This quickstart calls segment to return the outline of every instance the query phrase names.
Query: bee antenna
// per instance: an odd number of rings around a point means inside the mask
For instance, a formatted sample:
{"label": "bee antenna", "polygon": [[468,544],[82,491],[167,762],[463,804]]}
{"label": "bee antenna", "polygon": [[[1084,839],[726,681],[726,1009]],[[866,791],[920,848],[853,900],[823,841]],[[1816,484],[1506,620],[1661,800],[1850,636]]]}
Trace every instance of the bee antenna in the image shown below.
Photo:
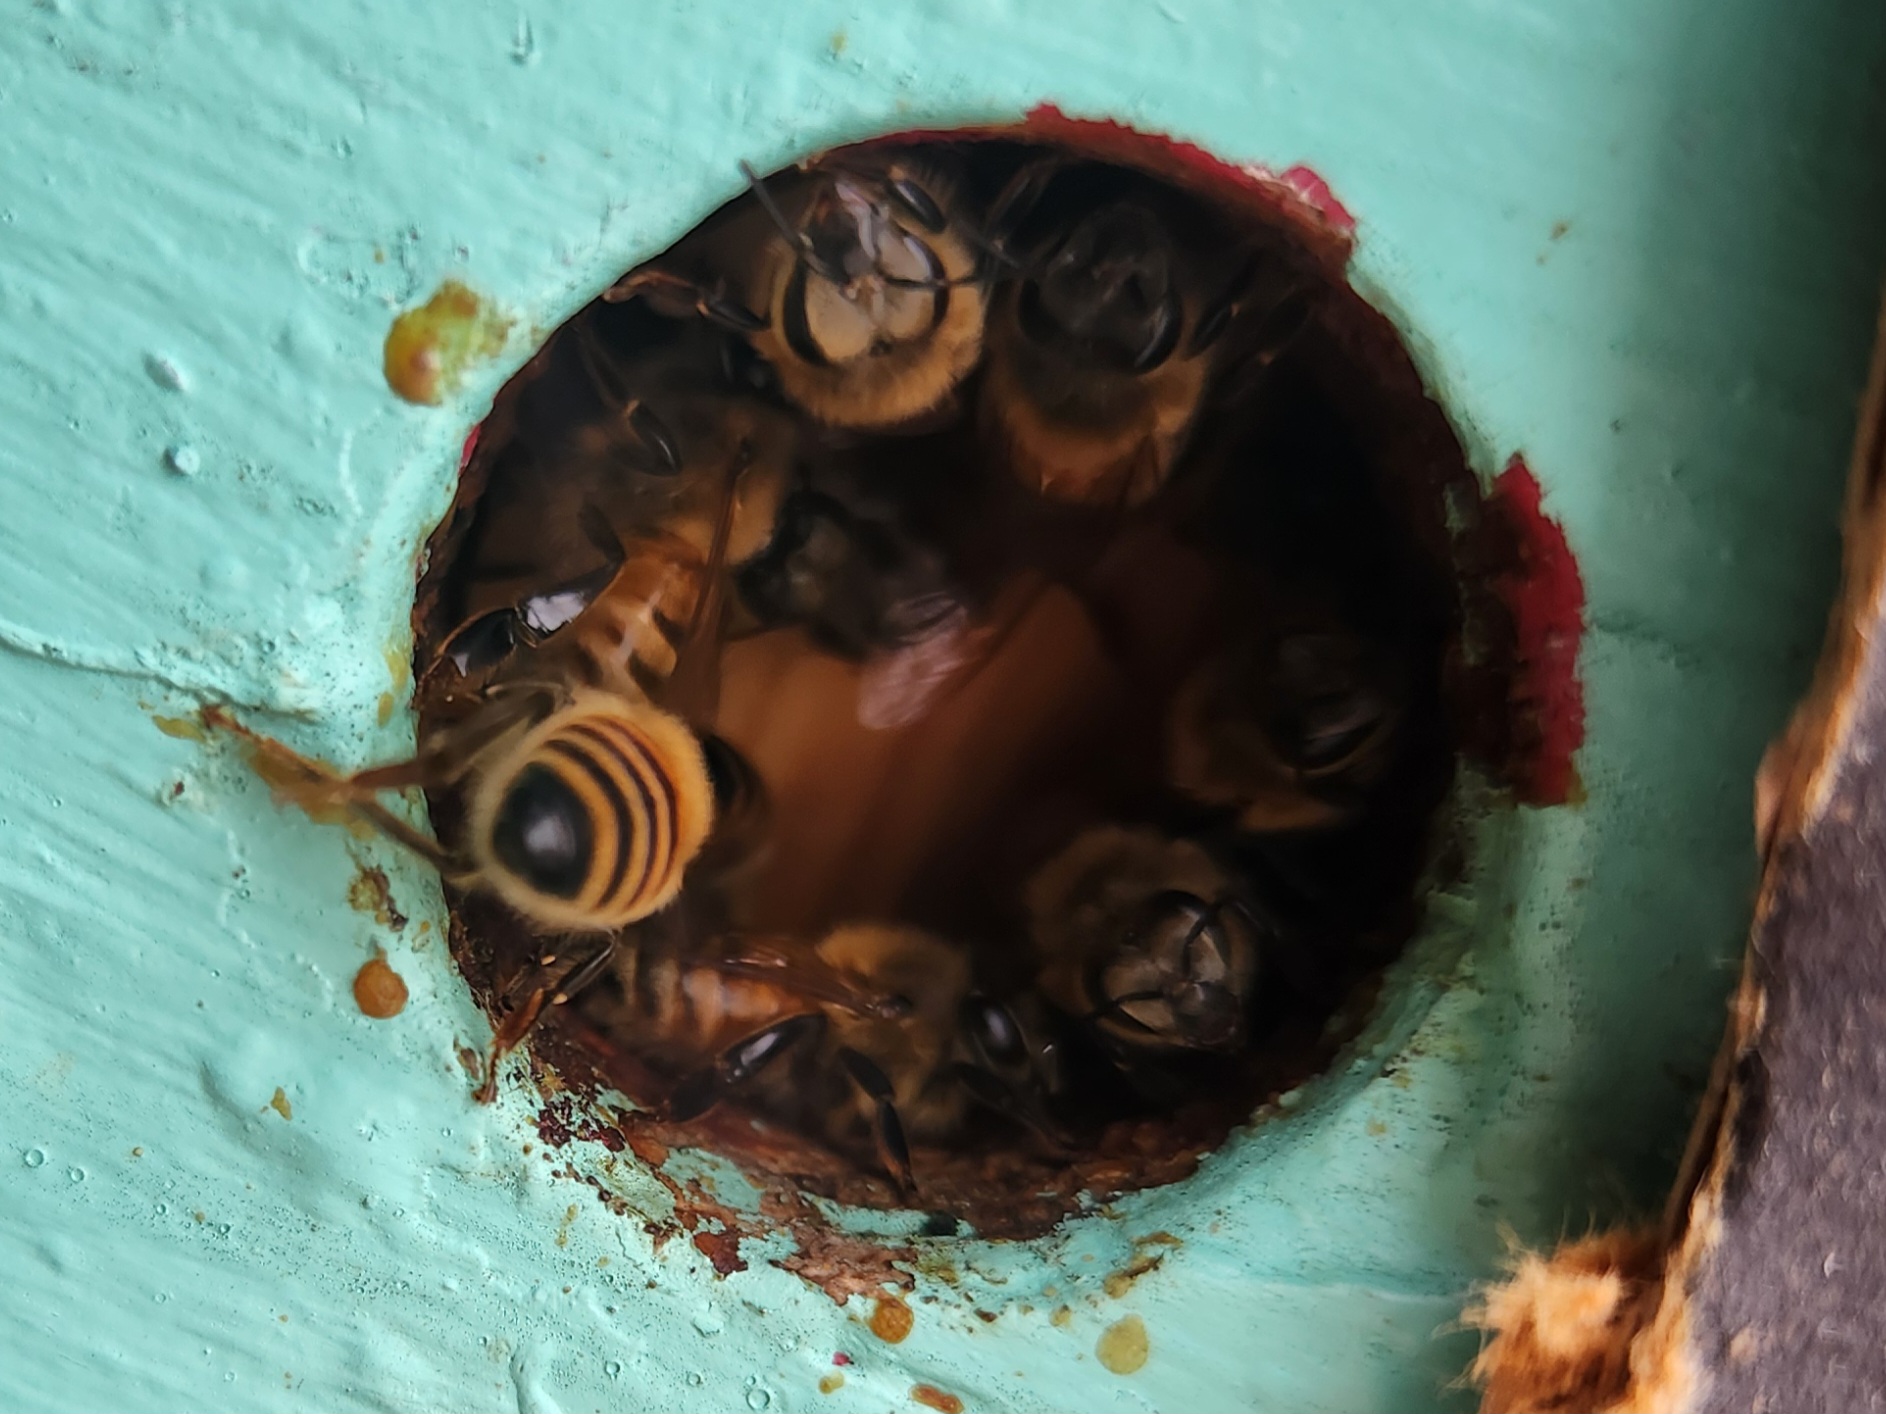
{"label": "bee antenna", "polygon": [[810,235],[791,223],[751,164],[741,159],[739,167],[753,194],[775,227],[812,271],[833,284],[844,284],[843,276],[814,251]]}
{"label": "bee antenna", "polygon": [[578,514],[578,526],[593,547],[602,552],[607,559],[618,565],[628,556],[620,533],[605,511],[594,500],[585,500]]}
{"label": "bee antenna", "polygon": [[1155,1029],[1128,1013],[1125,1008],[1133,1002],[1163,1000],[1165,994],[1156,990],[1127,993],[1110,999],[1102,1005],[1089,1012],[1085,1019],[1091,1023],[1114,1017],[1152,1035]]}
{"label": "bee antenna", "polygon": [[955,278],[939,277],[913,278],[909,277],[879,276],[884,285],[888,287],[933,290],[951,289],[984,283],[987,276],[979,269],[965,276]]}

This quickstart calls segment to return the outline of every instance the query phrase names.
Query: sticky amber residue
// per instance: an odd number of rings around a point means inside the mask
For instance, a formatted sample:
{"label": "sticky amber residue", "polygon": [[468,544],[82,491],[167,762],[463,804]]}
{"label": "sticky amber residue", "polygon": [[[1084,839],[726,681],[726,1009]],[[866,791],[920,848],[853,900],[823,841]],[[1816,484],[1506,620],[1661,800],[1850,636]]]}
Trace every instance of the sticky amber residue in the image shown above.
{"label": "sticky amber residue", "polygon": [[908,1337],[914,1324],[914,1317],[908,1306],[900,1299],[894,1296],[882,1296],[877,1299],[873,1313],[869,1321],[869,1326],[873,1333],[887,1343],[895,1344],[900,1343]]}
{"label": "sticky amber residue", "polygon": [[1114,1323],[1103,1332],[1096,1344],[1096,1357],[1107,1370],[1117,1375],[1130,1375],[1144,1366],[1149,1356],[1149,1343],[1144,1323],[1138,1315],[1132,1315]]}
{"label": "sticky amber residue", "polygon": [[577,1205],[572,1204],[567,1207],[564,1215],[559,1224],[557,1234],[555,1238],[555,1245],[560,1248],[566,1248],[568,1244],[570,1226],[576,1218],[579,1212]]}
{"label": "sticky amber residue", "polygon": [[368,960],[358,971],[352,985],[356,1002],[363,1014],[376,1019],[389,1019],[402,1011],[408,1000],[408,989],[403,979],[387,963],[383,957],[377,956]]}
{"label": "sticky amber residue", "polygon": [[378,724],[384,726],[390,722],[396,705],[393,695],[389,692],[383,692],[379,698],[376,715]]}
{"label": "sticky amber residue", "polygon": [[1059,1328],[1065,1328],[1071,1323],[1072,1315],[1071,1310],[1066,1304],[1057,1307],[1050,1315],[1050,1323]]}
{"label": "sticky amber residue", "polygon": [[465,370],[475,362],[495,356],[502,348],[512,321],[488,308],[476,293],[456,280],[445,281],[424,305],[402,312],[394,321],[384,345],[384,370],[387,383],[398,396],[412,403],[438,404],[455,389]]}
{"label": "sticky amber residue", "polygon": [[830,1395],[845,1385],[845,1378],[841,1373],[833,1372],[822,1376],[818,1382],[818,1389],[823,1394]]}
{"label": "sticky amber residue", "polygon": [[411,646],[409,641],[401,641],[383,649],[383,656],[388,668],[391,682],[391,692],[396,695],[404,693],[411,683]]}
{"label": "sticky amber residue", "polygon": [[153,724],[163,733],[174,738],[201,741],[206,739],[205,727],[197,719],[189,717],[175,717],[160,715],[153,715]]}
{"label": "sticky amber residue", "polygon": [[277,1086],[268,1104],[272,1108],[285,1120],[292,1120],[292,1106],[282,1087]]}
{"label": "sticky amber residue", "polygon": [[914,1401],[940,1411],[944,1414],[960,1414],[964,1407],[963,1401],[956,1396],[931,1385],[922,1383],[911,1386],[910,1396]]}
{"label": "sticky amber residue", "polygon": [[388,877],[383,869],[376,865],[360,863],[355,878],[350,882],[347,895],[349,904],[357,911],[372,915],[381,926],[397,931],[403,929],[408,920],[406,915],[398,908],[391,894]]}

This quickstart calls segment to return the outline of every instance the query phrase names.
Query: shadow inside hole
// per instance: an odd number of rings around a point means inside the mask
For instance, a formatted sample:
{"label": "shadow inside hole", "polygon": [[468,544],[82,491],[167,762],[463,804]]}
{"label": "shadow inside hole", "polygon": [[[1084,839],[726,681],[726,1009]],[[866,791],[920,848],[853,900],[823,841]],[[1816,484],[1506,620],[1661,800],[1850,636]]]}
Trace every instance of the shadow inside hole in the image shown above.
{"label": "shadow inside hole", "polygon": [[[1390,325],[1347,286],[1342,243],[1268,190],[1183,169],[1121,151],[1118,138],[1075,182],[1137,184],[1155,174],[1196,239],[1248,243],[1290,276],[1282,293],[1308,312],[1281,350],[1213,390],[1167,487],[1144,508],[1045,512],[987,452],[979,369],[941,413],[878,436],[812,431],[810,458],[894,483],[910,521],[988,604],[1029,573],[1049,586],[944,704],[909,724],[860,723],[860,670],[794,625],[754,630],[724,645],[717,729],[755,763],[772,796],[769,851],[734,884],[743,929],[809,939],[867,918],[916,925],[968,948],[979,988],[1032,1000],[1037,968],[1021,907],[1031,879],[1079,829],[1121,818],[1204,839],[1287,938],[1243,1020],[1251,1040],[1231,1053],[1163,1059],[1150,1078],[1115,1065],[1093,1026],[1059,1015],[1053,1025],[1079,1122],[1053,1135],[984,1104],[914,1145],[915,1200],[899,1198],[864,1122],[830,1123],[856,1099],[820,1078],[727,1098],[685,1124],[660,1118],[680,1079],[714,1055],[696,1036],[656,1034],[608,977],[538,1028],[530,1047],[548,1102],[540,1123],[547,1140],[583,1134],[661,1165],[672,1146],[704,1148],[733,1159],[763,1191],[760,1211],[814,1245],[844,1244],[803,1201],[807,1191],[861,1207],[915,1206],[989,1236],[1031,1236],[1091,1201],[1183,1178],[1262,1102],[1318,1073],[1368,1014],[1380,977],[1420,924],[1419,880],[1458,868],[1459,839],[1436,819],[1462,757],[1500,775],[1517,749],[1509,716],[1512,632],[1494,588],[1515,553]],[[440,647],[504,595],[611,572],[562,472],[621,413],[579,353],[579,330],[627,361],[678,337],[672,311],[598,299],[559,331],[496,400],[430,554],[414,617],[422,739],[459,712]],[[1253,831],[1172,792],[1165,778],[1165,721],[1178,688],[1216,650],[1279,614],[1335,623],[1392,652],[1399,727],[1388,766],[1333,823]],[[454,952],[477,996],[501,1023],[545,944],[503,905],[478,893],[453,896]],[[960,167],[965,208],[985,213],[1043,147],[1002,136],[918,141]],[[726,371],[781,416],[794,416],[764,366],[741,361]],[[672,1179],[678,1204],[731,1230],[751,1220]],[[462,829],[462,800],[434,792],[434,821],[445,838]],[[619,1115],[597,1101],[598,1085],[622,1091],[641,1108]],[[703,224],[710,231],[754,207],[749,194]],[[838,1273],[871,1269],[862,1248],[830,1263]],[[842,172],[846,150],[820,160]],[[655,921],[671,939],[674,910]]]}

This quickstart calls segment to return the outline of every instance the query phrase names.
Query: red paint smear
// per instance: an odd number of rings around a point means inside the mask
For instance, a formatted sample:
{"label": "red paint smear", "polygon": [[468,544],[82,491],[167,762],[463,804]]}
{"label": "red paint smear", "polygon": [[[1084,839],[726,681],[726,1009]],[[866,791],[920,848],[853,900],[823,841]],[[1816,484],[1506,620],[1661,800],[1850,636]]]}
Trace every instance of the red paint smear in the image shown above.
{"label": "red paint smear", "polygon": [[1346,236],[1352,236],[1356,227],[1355,218],[1320,175],[1306,165],[1292,165],[1276,176],[1276,180],[1296,194],[1300,200],[1311,207],[1330,227]]}
{"label": "red paint smear", "polygon": [[1066,141],[1098,156],[1112,157],[1142,167],[1160,168],[1174,162],[1211,182],[1235,185],[1274,196],[1281,193],[1296,204],[1307,206],[1325,226],[1347,238],[1355,233],[1355,219],[1320,176],[1307,166],[1295,165],[1278,174],[1256,164],[1232,165],[1193,143],[1139,131],[1113,120],[1077,119],[1051,104],[1041,104],[1027,112],[1022,129],[1031,136]]}
{"label": "red paint smear", "polygon": [[468,466],[474,454],[479,441],[482,430],[482,421],[472,427],[465,440],[462,447],[459,471],[461,476]]}
{"label": "red paint smear", "polygon": [[832,1361],[832,1365],[842,1367],[849,1366],[853,1363],[851,1358],[846,1352],[840,1351],[833,1354]]}
{"label": "red paint smear", "polygon": [[1516,455],[1495,481],[1489,509],[1506,520],[1518,556],[1515,568],[1495,578],[1495,587],[1513,619],[1517,664],[1512,703],[1520,730],[1519,745],[1531,754],[1516,785],[1523,802],[1542,806],[1566,803],[1576,780],[1572,756],[1583,742],[1585,729],[1584,693],[1576,669],[1584,622],[1585,591],[1579,569],[1561,526],[1543,513],[1541,486],[1523,459]]}
{"label": "red paint smear", "polygon": [[718,1276],[723,1278],[734,1273],[747,1270],[749,1266],[739,1254],[739,1234],[727,1231],[696,1232],[692,1239],[693,1245],[708,1258]]}

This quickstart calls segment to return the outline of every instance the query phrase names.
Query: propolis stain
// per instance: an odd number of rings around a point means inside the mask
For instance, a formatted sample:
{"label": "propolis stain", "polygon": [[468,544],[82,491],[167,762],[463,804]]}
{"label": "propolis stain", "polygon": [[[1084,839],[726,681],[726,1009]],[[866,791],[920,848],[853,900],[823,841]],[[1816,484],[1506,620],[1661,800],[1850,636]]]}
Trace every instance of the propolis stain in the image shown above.
{"label": "propolis stain", "polygon": [[382,956],[375,956],[367,961],[358,971],[353,982],[353,991],[356,1002],[363,1014],[375,1019],[389,1019],[402,1011],[408,1000],[408,988],[402,977],[392,969]]}
{"label": "propolis stain", "polygon": [[383,927],[397,931],[404,928],[409,919],[398,907],[393,898],[388,877],[384,869],[376,865],[360,863],[356,876],[349,884],[347,896],[350,906],[357,911],[371,915]]}
{"label": "propolis stain", "polygon": [[873,1333],[886,1343],[897,1344],[908,1338],[914,1324],[914,1317],[908,1306],[901,1300],[892,1296],[879,1297],[868,1325]]}
{"label": "propolis stain", "polygon": [[476,293],[458,281],[448,279],[424,305],[402,312],[394,321],[384,344],[384,373],[389,386],[401,398],[411,403],[437,405],[453,391],[469,366],[500,353],[512,321],[490,309]]}
{"label": "propolis stain", "polygon": [[921,1383],[912,1386],[909,1397],[914,1401],[939,1411],[943,1414],[961,1414],[964,1407],[963,1401],[958,1397],[933,1385]]}
{"label": "propolis stain", "polygon": [[1135,1373],[1145,1365],[1149,1355],[1149,1342],[1143,1319],[1133,1314],[1111,1325],[1100,1335],[1095,1348],[1096,1359],[1111,1373],[1124,1376]]}
{"label": "propolis stain", "polygon": [[154,715],[152,719],[158,730],[174,738],[198,741],[206,740],[206,732],[201,722],[193,718]]}

